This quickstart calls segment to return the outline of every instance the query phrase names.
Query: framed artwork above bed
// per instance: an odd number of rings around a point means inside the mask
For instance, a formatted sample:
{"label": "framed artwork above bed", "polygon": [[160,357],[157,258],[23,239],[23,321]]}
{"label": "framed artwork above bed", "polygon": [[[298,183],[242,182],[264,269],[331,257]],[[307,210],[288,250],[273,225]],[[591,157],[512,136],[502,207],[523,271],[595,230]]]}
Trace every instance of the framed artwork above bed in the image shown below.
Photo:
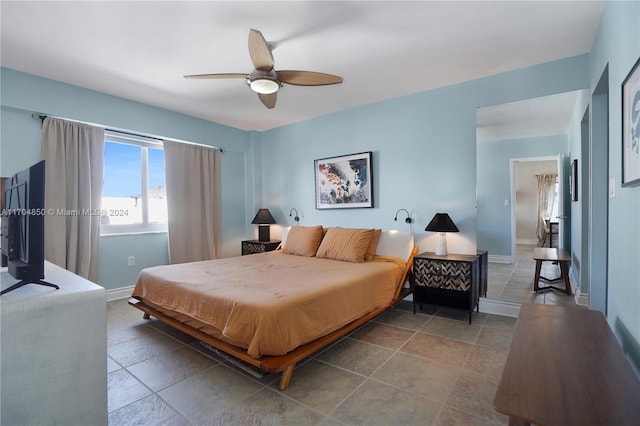
{"label": "framed artwork above bed", "polygon": [[373,186],[371,156],[371,151],[359,153],[314,160],[316,209],[366,208],[373,208]]}

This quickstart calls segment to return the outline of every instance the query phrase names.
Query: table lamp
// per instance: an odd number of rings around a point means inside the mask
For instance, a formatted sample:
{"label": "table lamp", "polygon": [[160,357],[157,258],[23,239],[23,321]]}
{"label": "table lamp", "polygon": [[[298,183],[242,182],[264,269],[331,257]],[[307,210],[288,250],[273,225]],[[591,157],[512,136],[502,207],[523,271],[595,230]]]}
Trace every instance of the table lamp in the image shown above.
{"label": "table lamp", "polygon": [[259,242],[270,242],[270,224],[275,224],[276,222],[271,214],[268,209],[259,209],[256,215],[251,223],[259,225]]}
{"label": "table lamp", "polygon": [[436,213],[425,229],[425,231],[439,232],[439,236],[437,242],[435,254],[439,256],[447,256],[446,237],[446,232],[459,232],[459,230],[447,213]]}

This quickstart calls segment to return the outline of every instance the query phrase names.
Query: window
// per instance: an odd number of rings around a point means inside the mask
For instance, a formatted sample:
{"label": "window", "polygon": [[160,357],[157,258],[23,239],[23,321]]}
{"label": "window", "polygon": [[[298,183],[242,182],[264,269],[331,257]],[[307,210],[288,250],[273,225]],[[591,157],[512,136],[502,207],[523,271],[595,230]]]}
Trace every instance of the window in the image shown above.
{"label": "window", "polygon": [[164,153],[161,141],[153,139],[107,131],[105,137],[104,170],[102,204],[101,235],[112,234],[147,232],[167,232],[167,211],[164,166]]}

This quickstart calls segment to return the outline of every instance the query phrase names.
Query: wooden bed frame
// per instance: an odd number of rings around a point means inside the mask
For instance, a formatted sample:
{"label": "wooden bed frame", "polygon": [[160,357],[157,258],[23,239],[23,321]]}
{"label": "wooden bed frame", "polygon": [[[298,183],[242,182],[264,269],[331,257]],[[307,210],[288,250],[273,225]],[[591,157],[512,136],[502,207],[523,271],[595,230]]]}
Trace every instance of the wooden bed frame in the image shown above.
{"label": "wooden bed frame", "polygon": [[285,390],[289,386],[296,364],[312,354],[336,341],[387,310],[412,292],[412,288],[404,288],[404,284],[411,270],[414,257],[419,249],[415,245],[407,262],[401,279],[397,288],[394,300],[387,305],[370,312],[333,332],[308,343],[304,344],[284,355],[278,356],[263,356],[256,358],[249,356],[244,348],[238,347],[213,337],[162,313],[147,305],[142,301],[135,299],[128,300],[130,305],[144,312],[143,318],[148,320],[151,316],[183,332],[248,364],[268,372],[275,373],[282,372],[278,389]]}

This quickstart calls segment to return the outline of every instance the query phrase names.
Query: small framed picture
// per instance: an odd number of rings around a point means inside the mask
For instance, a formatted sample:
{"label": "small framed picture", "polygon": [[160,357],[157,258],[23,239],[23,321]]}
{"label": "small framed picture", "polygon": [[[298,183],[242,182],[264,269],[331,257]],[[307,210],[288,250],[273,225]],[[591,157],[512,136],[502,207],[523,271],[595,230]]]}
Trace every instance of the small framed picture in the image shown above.
{"label": "small framed picture", "polygon": [[315,182],[316,209],[368,208],[373,208],[372,168],[371,159],[371,152],[359,153],[314,160]]}
{"label": "small framed picture", "polygon": [[622,178],[621,182],[622,186],[634,186],[640,184],[640,59],[638,59],[625,79],[622,84]]}

